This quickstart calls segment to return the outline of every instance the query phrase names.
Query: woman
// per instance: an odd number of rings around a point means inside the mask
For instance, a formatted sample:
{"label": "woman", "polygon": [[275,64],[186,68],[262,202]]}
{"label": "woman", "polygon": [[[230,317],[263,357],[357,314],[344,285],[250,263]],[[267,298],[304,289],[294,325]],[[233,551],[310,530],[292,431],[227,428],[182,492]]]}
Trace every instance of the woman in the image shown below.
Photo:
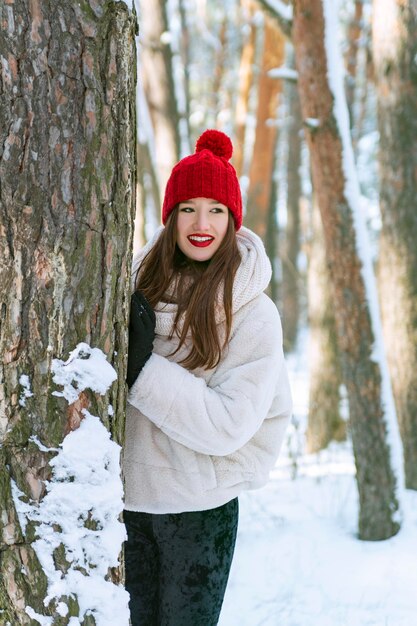
{"label": "woman", "polygon": [[126,587],[130,594],[130,607],[133,626],[216,626],[219,617],[233,555],[238,519],[238,493],[264,485],[275,462],[291,412],[291,400],[282,349],[282,336],[279,315],[273,302],[264,293],[272,273],[261,239],[242,227],[242,199],[236,173],[229,161],[233,149],[230,139],[220,131],[208,130],[197,141],[195,154],[184,158],[175,166],[167,183],[162,213],[163,226],[133,261],[134,293],[132,297],[127,381],[129,387],[124,468],[126,491],[124,516],[128,535],[126,546]]}

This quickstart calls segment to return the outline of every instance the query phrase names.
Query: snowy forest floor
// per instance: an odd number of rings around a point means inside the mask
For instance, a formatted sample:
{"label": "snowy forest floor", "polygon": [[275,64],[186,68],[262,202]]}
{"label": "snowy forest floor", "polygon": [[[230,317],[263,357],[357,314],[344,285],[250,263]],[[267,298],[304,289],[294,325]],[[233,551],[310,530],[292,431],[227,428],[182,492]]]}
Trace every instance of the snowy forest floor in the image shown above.
{"label": "snowy forest floor", "polygon": [[294,441],[302,441],[302,430],[305,425],[308,390],[308,376],[302,369],[302,359],[295,357],[288,360],[294,399],[294,423],[299,424],[298,433],[292,425],[288,431],[288,439],[267,486],[257,491],[247,492],[240,496],[240,521],[235,554],[219,626],[417,626],[417,492],[406,490],[402,506],[404,520],[398,536],[382,542],[365,542],[357,539],[358,500],[352,451],[349,443],[333,444],[325,451],[312,455],[300,453],[296,460],[296,478],[294,463]]}

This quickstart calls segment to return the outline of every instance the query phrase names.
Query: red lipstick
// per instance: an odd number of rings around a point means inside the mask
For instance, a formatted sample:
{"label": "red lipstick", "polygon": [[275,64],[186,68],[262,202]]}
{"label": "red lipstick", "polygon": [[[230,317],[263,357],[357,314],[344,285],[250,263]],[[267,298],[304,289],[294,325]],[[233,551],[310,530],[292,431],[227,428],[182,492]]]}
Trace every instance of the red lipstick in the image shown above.
{"label": "red lipstick", "polygon": [[201,234],[197,233],[193,233],[187,237],[188,240],[193,246],[198,247],[206,247],[210,245],[214,240],[214,239],[215,238],[210,235]]}

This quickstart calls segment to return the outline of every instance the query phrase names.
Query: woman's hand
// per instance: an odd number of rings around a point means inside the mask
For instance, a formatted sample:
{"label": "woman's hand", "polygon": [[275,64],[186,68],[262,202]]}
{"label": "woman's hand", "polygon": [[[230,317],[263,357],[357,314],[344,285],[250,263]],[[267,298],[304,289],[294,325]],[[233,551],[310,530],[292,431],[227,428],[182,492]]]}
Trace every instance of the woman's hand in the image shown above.
{"label": "woman's hand", "polygon": [[155,325],[156,319],[155,314],[149,303],[140,291],[137,291],[132,294],[131,299],[129,334],[128,359],[127,372],[127,383],[129,388],[131,387],[140,373],[153,351],[153,343],[155,336]]}

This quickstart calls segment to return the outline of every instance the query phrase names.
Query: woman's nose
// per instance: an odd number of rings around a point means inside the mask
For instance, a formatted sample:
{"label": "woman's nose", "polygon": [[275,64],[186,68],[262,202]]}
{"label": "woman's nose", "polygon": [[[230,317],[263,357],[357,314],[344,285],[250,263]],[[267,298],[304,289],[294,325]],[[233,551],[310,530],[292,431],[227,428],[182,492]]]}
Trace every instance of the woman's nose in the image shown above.
{"label": "woman's nose", "polygon": [[196,221],[195,221],[197,229],[200,231],[208,230],[209,226],[209,220],[207,215],[202,212],[200,212],[196,214]]}

